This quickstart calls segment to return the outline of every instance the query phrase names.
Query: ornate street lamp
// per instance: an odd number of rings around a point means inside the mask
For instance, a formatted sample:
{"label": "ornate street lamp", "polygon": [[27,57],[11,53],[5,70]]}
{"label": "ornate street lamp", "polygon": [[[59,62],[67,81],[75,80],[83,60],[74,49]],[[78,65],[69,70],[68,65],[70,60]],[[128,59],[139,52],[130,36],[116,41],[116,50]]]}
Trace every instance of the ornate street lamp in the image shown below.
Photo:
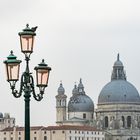
{"label": "ornate street lamp", "polygon": [[21,96],[24,91],[25,103],[25,140],[30,140],[30,101],[31,93],[35,99],[35,100],[40,101],[43,97],[44,91],[48,84],[49,74],[51,69],[46,63],[45,65],[44,58],[40,64],[34,68],[36,71],[36,84],[38,88],[39,86],[39,92],[37,95],[35,92],[34,80],[32,75],[29,69],[29,64],[30,56],[33,51],[34,37],[36,35],[35,30],[36,32],[37,27],[29,28],[29,25],[27,24],[25,29],[22,30],[24,31],[19,33],[21,46],[21,51],[25,54],[26,68],[22,75],[21,76],[20,87],[19,91],[15,89],[16,82],[19,80],[19,71],[21,60],[17,60],[15,55],[14,55],[12,50],[11,53],[4,62],[6,67],[7,79],[7,80],[10,84],[11,90],[12,90],[12,94],[17,98]]}

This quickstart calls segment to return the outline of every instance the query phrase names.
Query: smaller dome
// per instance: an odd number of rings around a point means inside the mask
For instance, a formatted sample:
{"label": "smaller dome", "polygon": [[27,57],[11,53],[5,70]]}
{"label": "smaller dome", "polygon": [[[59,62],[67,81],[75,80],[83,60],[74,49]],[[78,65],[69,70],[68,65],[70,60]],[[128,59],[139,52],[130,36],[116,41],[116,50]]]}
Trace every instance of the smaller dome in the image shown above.
{"label": "smaller dome", "polygon": [[93,102],[89,96],[80,94],[78,94],[76,95],[71,97],[69,102],[68,105],[68,112],[93,112],[94,110],[94,106]]}
{"label": "smaller dome", "polygon": [[82,83],[82,79],[81,78],[77,88],[76,84],[75,86],[72,93],[73,93],[72,97],[71,97],[69,102],[68,105],[68,112],[93,112],[94,110],[94,104],[91,98],[85,94],[84,87]]}
{"label": "smaller dome", "polygon": [[60,85],[57,91],[59,95],[60,94],[64,94],[65,92],[65,88],[64,90],[63,86],[61,82]]}

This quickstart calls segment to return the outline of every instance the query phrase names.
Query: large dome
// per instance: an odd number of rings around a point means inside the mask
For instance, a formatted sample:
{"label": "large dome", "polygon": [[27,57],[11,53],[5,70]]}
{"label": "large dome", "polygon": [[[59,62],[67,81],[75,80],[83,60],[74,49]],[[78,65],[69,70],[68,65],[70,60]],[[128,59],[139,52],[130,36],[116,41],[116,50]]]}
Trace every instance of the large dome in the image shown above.
{"label": "large dome", "polygon": [[85,94],[84,89],[84,87],[81,80],[80,78],[80,82],[78,86],[79,87],[75,86],[73,90],[73,95],[70,99],[70,100],[68,104],[68,112],[90,112],[94,111],[94,104],[91,98]]}
{"label": "large dome", "polygon": [[114,80],[110,82],[104,86],[100,93],[98,100],[98,104],[111,103],[140,103],[140,99],[139,94],[136,88],[130,83],[124,80]]}
{"label": "large dome", "polygon": [[115,103],[135,103],[140,104],[140,98],[139,94],[137,90],[131,83],[127,82],[126,77],[126,75],[123,69],[123,65],[121,61],[119,59],[119,55],[118,53],[117,61],[114,63],[113,70],[111,78],[111,82],[110,82],[104,86],[100,93],[98,100],[98,104],[102,104]]}

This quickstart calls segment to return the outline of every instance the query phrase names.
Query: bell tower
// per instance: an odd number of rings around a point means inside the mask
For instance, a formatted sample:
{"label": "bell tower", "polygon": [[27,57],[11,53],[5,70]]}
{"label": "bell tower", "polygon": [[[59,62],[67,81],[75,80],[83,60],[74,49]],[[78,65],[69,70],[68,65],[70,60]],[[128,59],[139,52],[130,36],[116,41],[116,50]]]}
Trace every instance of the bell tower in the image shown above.
{"label": "bell tower", "polygon": [[56,123],[58,124],[62,124],[64,120],[65,122],[66,118],[66,113],[67,115],[66,110],[67,106],[66,108],[67,104],[67,96],[65,94],[65,89],[63,87],[62,82],[61,82],[59,87],[57,91],[58,93],[56,96]]}

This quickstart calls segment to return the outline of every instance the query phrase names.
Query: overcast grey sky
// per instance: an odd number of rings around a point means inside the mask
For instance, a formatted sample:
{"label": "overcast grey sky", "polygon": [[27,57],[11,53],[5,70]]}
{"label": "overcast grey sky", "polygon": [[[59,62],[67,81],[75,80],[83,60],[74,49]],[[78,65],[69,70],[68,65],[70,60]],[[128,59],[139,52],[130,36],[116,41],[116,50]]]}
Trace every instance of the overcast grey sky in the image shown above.
{"label": "overcast grey sky", "polygon": [[[128,81],[135,85],[140,93],[140,7],[140,0],[62,0],[11,0],[13,1],[5,0],[1,0],[0,9],[0,49],[1,47],[0,56],[1,61],[0,74],[0,90],[1,88],[0,109],[1,112],[9,112],[11,116],[16,118],[16,125],[24,125],[24,100],[23,96],[19,99],[14,98],[11,94],[9,84],[6,80],[5,68],[3,62],[9,54],[10,50],[13,50],[15,55],[22,60],[21,69],[21,74],[24,70],[24,56],[20,51],[18,32],[25,28],[26,22],[31,26],[38,26],[35,44],[34,52],[31,56],[30,68],[32,72],[34,67],[40,62],[43,57],[52,69],[49,81],[49,85],[42,101],[38,102],[31,98],[31,125],[50,125],[55,124],[55,98],[60,81],[62,80],[69,101],[75,81],[78,83],[80,78],[82,78],[85,88],[86,94],[92,98],[96,107],[99,94],[104,85],[110,81],[112,68],[113,64],[116,59],[118,51],[120,54],[120,58],[124,65],[126,72]],[[19,88],[19,81],[16,87]]]}

